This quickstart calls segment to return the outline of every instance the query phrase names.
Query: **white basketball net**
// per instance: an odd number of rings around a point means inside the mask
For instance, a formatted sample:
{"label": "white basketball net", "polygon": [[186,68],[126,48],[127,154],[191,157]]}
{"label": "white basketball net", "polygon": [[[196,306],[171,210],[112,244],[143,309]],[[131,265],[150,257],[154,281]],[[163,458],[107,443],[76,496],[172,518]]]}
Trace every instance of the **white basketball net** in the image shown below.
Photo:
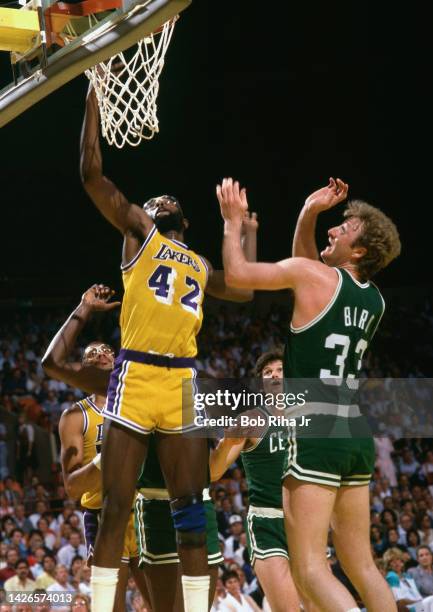
{"label": "white basketball net", "polygon": [[[162,25],[161,30],[139,41],[135,51],[130,58],[122,52],[86,71],[86,75],[92,83],[95,90],[100,113],[102,134],[110,144],[122,148],[126,143],[136,147],[144,139],[150,139],[160,130],[157,115],[157,98],[159,90],[159,78],[164,65],[164,58],[172,36],[176,18]],[[112,69],[118,64],[123,66],[115,73]]]}

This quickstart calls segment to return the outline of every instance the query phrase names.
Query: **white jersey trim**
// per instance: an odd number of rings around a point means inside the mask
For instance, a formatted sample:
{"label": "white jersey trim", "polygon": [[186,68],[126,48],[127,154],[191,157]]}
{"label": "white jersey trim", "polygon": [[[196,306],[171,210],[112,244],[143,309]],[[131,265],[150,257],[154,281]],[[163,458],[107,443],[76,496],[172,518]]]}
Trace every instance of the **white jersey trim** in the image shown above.
{"label": "white jersey trim", "polygon": [[144,241],[136,255],[127,263],[120,266],[121,272],[126,272],[130,270],[137,262],[143,251],[147,245],[153,237],[157,231],[156,225],[154,225]]}
{"label": "white jersey trim", "polygon": [[313,320],[306,324],[300,327],[294,327],[291,323],[290,326],[291,331],[295,334],[300,333],[309,329],[319,322],[328,312],[334,304],[339,294],[340,290],[342,286],[342,274],[338,268],[333,268],[336,270],[338,277],[338,281],[336,289],[329,303],[325,307]]}
{"label": "white jersey trim", "polygon": [[257,517],[274,519],[275,518],[284,518],[284,514],[283,509],[270,507],[257,507],[250,505],[248,512],[248,516],[253,516]]}
{"label": "white jersey trim", "polygon": [[368,280],[366,283],[362,283],[357,280],[350,271],[345,269],[345,270],[351,278],[355,284],[359,286],[361,288],[366,288],[370,287],[370,283]]}

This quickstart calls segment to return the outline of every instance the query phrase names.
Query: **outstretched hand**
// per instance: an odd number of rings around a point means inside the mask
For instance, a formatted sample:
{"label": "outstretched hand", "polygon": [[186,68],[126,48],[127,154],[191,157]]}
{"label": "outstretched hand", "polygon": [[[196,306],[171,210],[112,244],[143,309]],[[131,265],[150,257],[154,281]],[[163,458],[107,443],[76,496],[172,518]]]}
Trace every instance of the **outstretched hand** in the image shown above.
{"label": "outstretched hand", "polygon": [[100,284],[95,284],[87,290],[83,295],[81,300],[81,304],[86,306],[93,311],[108,311],[118,307],[122,303],[118,301],[114,302],[109,302],[115,291],[104,285]]}
{"label": "outstretched hand", "polygon": [[249,213],[248,209],[244,216],[242,226],[242,234],[244,235],[248,233],[257,233],[259,225],[256,212]]}
{"label": "outstretched hand", "polygon": [[216,192],[220,207],[222,216],[225,221],[229,221],[238,222],[241,226],[248,209],[248,205],[245,188],[240,189],[239,182],[235,181],[231,178],[224,178],[221,185],[217,185]]}
{"label": "outstretched hand", "polygon": [[306,200],[305,203],[309,210],[319,213],[329,209],[333,207],[347,198],[348,190],[348,185],[338,178],[335,180],[331,177],[327,186],[320,189],[311,194]]}

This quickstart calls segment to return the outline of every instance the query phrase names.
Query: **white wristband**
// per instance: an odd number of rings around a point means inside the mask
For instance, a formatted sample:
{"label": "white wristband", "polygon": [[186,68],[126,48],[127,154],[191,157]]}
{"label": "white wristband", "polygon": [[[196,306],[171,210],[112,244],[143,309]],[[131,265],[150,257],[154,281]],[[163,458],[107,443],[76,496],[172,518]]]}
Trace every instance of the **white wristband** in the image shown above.
{"label": "white wristband", "polygon": [[99,453],[93,458],[92,462],[95,466],[97,469],[101,470],[101,453]]}

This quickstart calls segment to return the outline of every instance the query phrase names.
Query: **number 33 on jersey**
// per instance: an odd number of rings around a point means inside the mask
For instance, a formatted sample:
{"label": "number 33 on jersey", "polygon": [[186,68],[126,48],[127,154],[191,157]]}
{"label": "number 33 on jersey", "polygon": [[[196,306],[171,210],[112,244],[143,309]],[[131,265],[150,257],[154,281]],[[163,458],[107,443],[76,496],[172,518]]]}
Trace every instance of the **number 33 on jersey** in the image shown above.
{"label": "number 33 on jersey", "polygon": [[164,237],[154,227],[133,260],[122,268],[125,293],[122,304],[121,323],[122,335],[121,344],[123,348],[145,352],[153,352],[181,357],[194,357],[196,353],[196,338],[202,323],[202,305],[208,274],[206,262],[184,244]]}

